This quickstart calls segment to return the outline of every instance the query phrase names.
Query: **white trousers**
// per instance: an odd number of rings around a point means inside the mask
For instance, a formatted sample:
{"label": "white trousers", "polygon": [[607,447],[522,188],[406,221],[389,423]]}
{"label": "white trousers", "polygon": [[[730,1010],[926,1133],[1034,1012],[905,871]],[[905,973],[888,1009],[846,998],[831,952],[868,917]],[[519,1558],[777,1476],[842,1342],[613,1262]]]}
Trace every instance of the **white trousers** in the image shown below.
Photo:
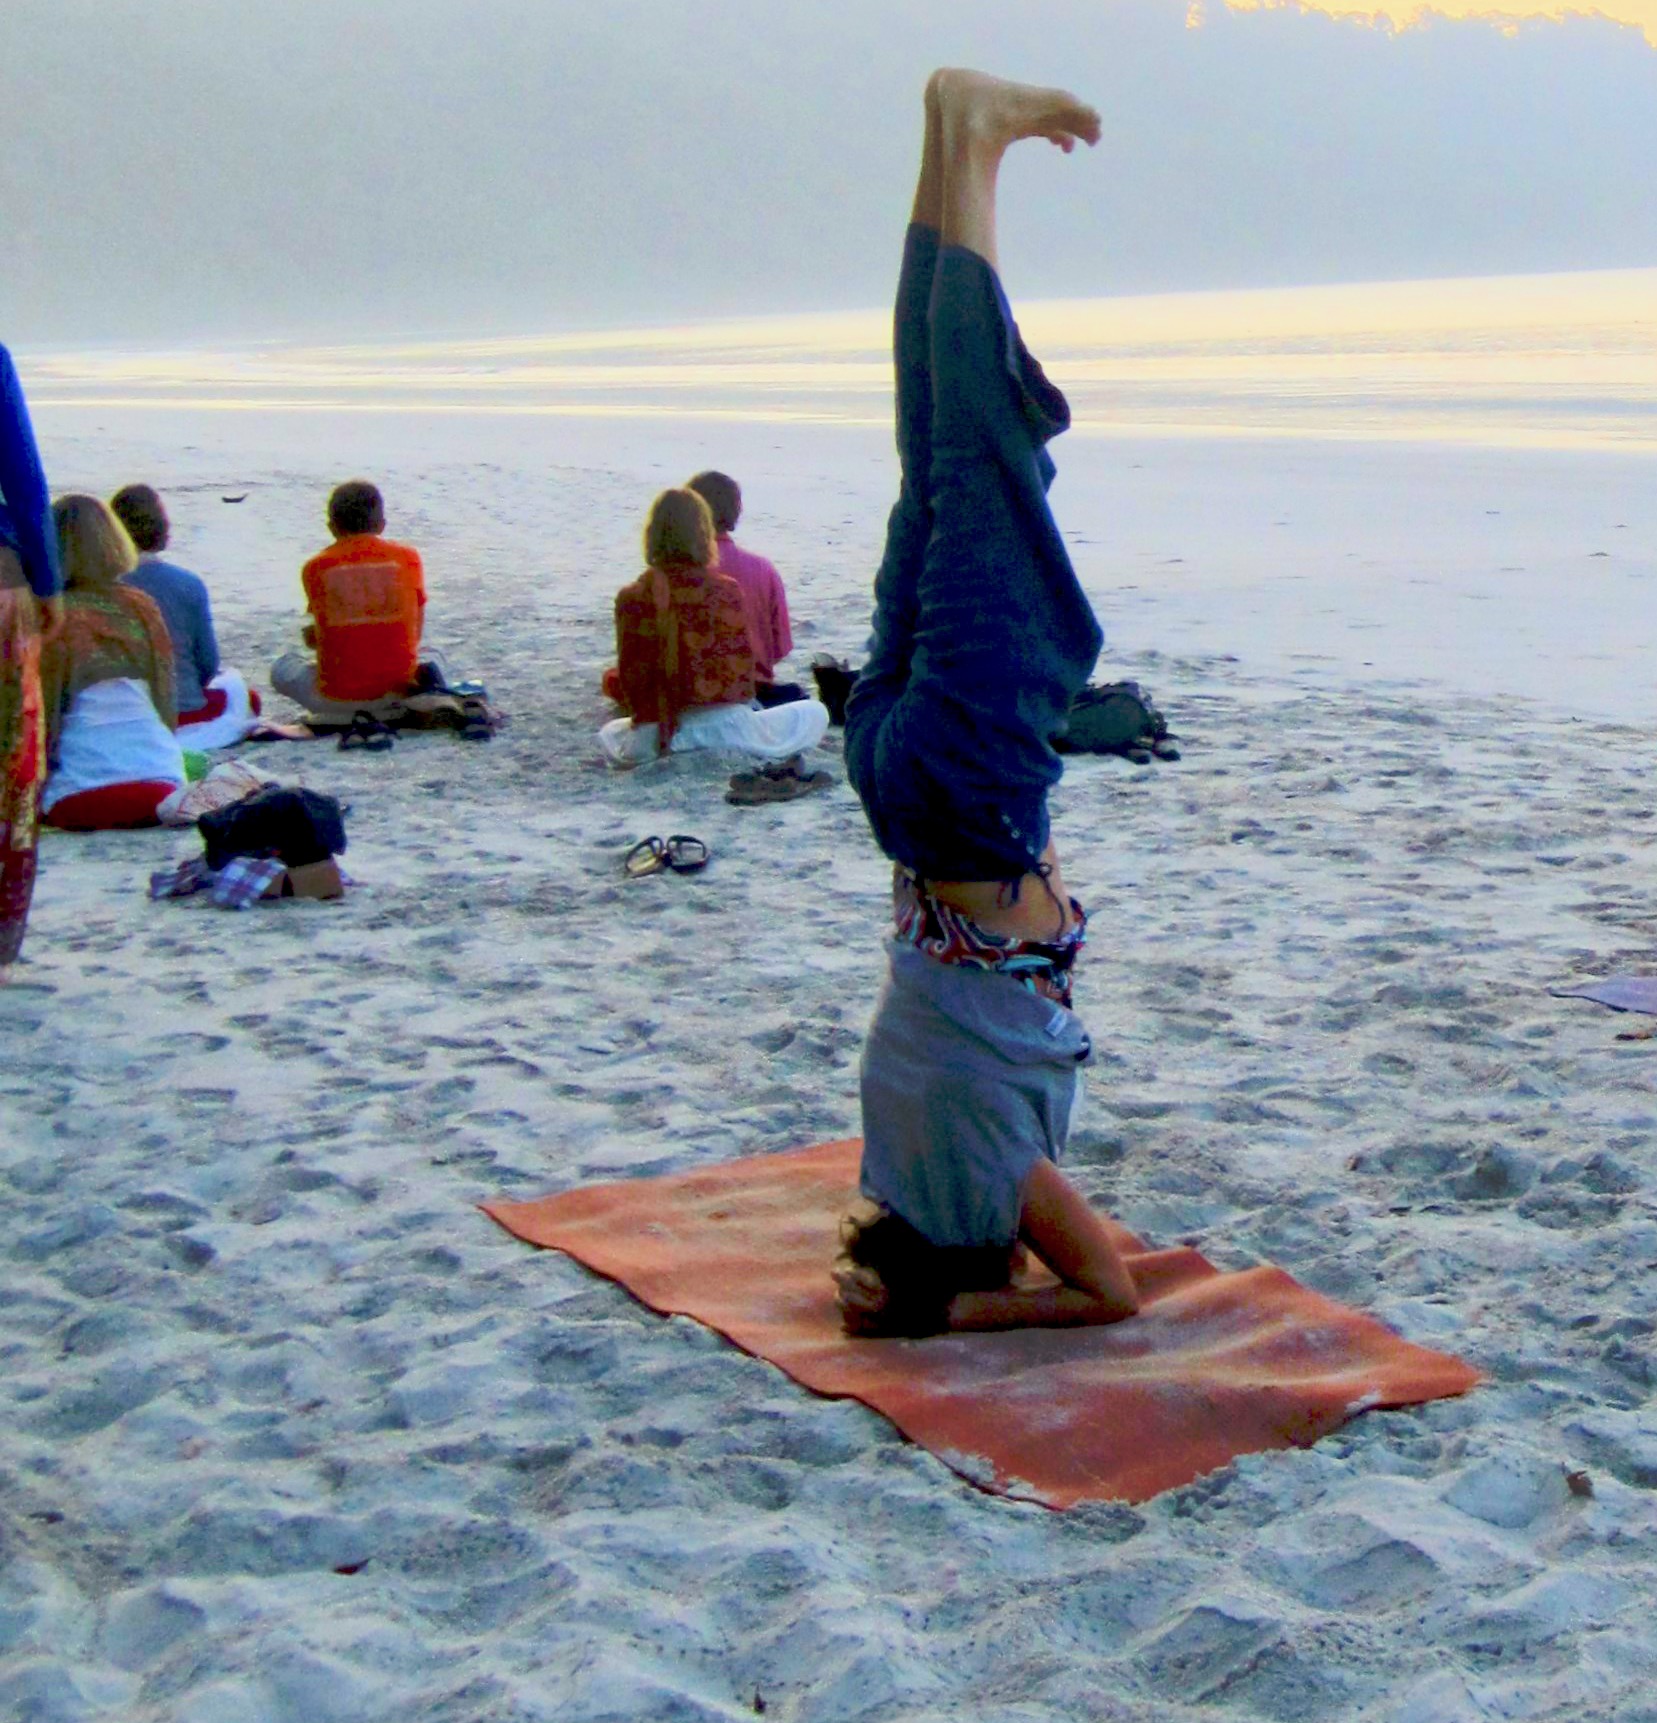
{"label": "white trousers", "polygon": [[244,677],[236,669],[224,669],[207,684],[208,690],[223,689],[227,700],[226,710],[214,719],[179,727],[177,734],[181,747],[201,752],[229,747],[242,740],[256,721],[252,710],[248,687]]}
{"label": "white trousers", "polygon": [[[827,708],[813,699],[762,709],[737,704],[688,708],[680,717],[669,747],[670,754],[699,749],[720,749],[743,753],[761,761],[778,762],[816,746],[822,739],[830,722]],[[603,725],[598,737],[608,764],[620,767],[633,766],[657,758],[657,725],[653,722],[638,724],[623,717]]]}
{"label": "white trousers", "polygon": [[89,685],[75,695],[60,728],[50,773],[39,798],[42,815],[70,795],[127,783],[159,781],[181,786],[185,780],[184,763],[177,737],[162,722],[153,705],[147,684],[134,678],[116,678]]}

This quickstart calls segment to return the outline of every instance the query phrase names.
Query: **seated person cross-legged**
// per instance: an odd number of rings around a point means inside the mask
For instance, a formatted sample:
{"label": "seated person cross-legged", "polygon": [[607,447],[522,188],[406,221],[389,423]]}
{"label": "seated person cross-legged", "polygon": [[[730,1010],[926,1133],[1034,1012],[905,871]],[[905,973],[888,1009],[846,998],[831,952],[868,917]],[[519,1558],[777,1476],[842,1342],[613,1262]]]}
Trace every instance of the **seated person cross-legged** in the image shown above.
{"label": "seated person cross-legged", "polygon": [[365,481],[350,481],[337,487],[328,501],[328,523],[335,542],[305,564],[302,578],[311,620],[305,630],[306,643],[315,645],[316,659],[296,650],[285,653],[272,664],[270,683],[277,692],[299,703],[314,720],[346,726],[360,710],[377,715],[393,709],[414,688],[426,598],[421,560],[416,550],[383,537],[386,514],[379,490]]}
{"label": "seated person cross-legged", "polygon": [[175,690],[179,709],[178,726],[189,746],[198,751],[230,746],[244,737],[258,716],[259,700],[239,671],[221,666],[208,589],[199,576],[160,555],[168,546],[172,528],[159,494],[147,484],[125,486],[110,499],[111,510],[125,528],[139,554],[138,565],[125,579],[125,584],[149,595],[159,608],[173,645]]}
{"label": "seated person cross-legged", "polygon": [[755,657],[756,699],[762,707],[806,698],[806,692],[799,684],[777,681],[776,666],[791,653],[793,644],[786,591],[775,567],[768,559],[738,545],[731,536],[742,514],[742,493],[736,480],[718,470],[706,470],[689,479],[688,486],[707,501],[716,526],[719,571],[735,579],[741,591]]}
{"label": "seated person cross-legged", "polygon": [[762,711],[754,706],[754,658],[739,587],[716,570],[717,550],[713,519],[704,500],[688,488],[664,491],[652,506],[643,537],[647,571],[619,592],[615,603],[618,691],[630,715],[605,724],[599,734],[600,745],[611,766],[633,766],[666,753],[702,748],[740,752],[763,762],[783,762],[820,742],[829,724],[826,708],[809,699]]}
{"label": "seated person cross-legged", "polygon": [[41,675],[49,764],[40,800],[42,820],[51,825],[73,830],[98,830],[154,824],[159,803],[185,782],[184,758],[174,734],[173,646],[158,608],[146,594],[122,584],[137,558],[126,532],[100,499],[70,494],[52,504],[65,587],[64,626],[42,646]]}

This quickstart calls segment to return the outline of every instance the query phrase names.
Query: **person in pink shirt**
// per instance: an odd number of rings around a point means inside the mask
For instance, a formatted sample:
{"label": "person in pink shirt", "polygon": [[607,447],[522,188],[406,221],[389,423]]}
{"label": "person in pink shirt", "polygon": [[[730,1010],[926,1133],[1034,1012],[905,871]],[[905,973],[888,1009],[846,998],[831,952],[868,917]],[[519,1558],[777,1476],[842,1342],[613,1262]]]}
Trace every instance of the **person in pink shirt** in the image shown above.
{"label": "person in pink shirt", "polygon": [[770,560],[739,547],[730,536],[741,515],[742,497],[737,482],[724,473],[709,470],[690,478],[687,487],[706,500],[714,519],[719,555],[717,571],[735,579],[741,591],[755,663],[757,702],[766,708],[810,697],[800,685],[775,681],[776,664],[790,653],[793,644],[786,596],[781,579]]}

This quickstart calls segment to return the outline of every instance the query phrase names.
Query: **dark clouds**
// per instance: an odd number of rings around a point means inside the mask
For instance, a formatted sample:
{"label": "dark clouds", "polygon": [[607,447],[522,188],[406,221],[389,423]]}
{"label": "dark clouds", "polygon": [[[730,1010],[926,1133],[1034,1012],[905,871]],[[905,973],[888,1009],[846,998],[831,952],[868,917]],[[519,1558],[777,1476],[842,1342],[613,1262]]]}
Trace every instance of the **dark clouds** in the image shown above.
{"label": "dark clouds", "polygon": [[885,296],[907,200],[924,70],[952,59],[1073,85],[1106,111],[1105,142],[1089,160],[1019,159],[1009,171],[1004,253],[1018,291],[1074,293],[1653,264],[1657,252],[1657,56],[1634,29],[1586,18],[1500,30],[1449,21],[1399,35],[1287,9],[1235,15],[1211,3],[1203,30],[1184,28],[1185,0],[697,0],[258,0],[5,0],[0,20],[0,335],[15,343],[319,332],[357,337],[873,304]]}

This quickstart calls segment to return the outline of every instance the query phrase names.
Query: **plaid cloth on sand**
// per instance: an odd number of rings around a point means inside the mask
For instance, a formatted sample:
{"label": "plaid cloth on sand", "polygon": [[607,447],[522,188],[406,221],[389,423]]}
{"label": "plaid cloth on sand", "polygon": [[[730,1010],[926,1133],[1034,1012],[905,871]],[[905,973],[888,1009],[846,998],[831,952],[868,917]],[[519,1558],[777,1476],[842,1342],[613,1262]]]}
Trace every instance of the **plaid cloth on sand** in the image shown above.
{"label": "plaid cloth on sand", "polygon": [[214,871],[200,857],[189,860],[174,869],[157,871],[150,876],[149,895],[151,899],[189,896],[204,890],[210,891],[213,903],[222,908],[244,910],[260,899],[286,871],[284,863],[273,857],[239,856],[231,859],[223,869]]}

